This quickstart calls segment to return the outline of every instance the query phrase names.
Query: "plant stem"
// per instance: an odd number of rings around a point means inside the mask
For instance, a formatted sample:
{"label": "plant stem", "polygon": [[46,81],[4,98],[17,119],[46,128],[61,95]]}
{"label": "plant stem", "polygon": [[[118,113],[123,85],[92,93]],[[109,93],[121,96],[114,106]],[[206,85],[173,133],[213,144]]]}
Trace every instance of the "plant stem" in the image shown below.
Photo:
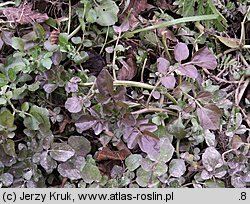
{"label": "plant stem", "polygon": [[115,46],[114,51],[112,65],[113,76],[114,80],[117,80],[116,76],[115,67],[116,63],[115,65],[116,61],[117,53],[116,49],[118,45],[120,37],[121,37],[121,32],[119,32],[118,35]]}
{"label": "plant stem", "polygon": [[180,150],[179,152],[180,144],[180,139],[177,139],[176,146],[176,153],[178,160],[180,157]]}
{"label": "plant stem", "polygon": [[71,0],[69,0],[69,11],[68,24],[68,31],[67,29],[68,36],[70,34],[71,22],[71,15],[72,11],[71,4]]}
{"label": "plant stem", "polygon": [[[120,80],[116,80],[113,82],[114,86],[120,86],[118,85],[124,86],[135,87],[142,88],[150,90],[158,90],[158,89],[160,90],[164,87],[156,87],[145,83],[133,81]],[[170,94],[168,93],[164,93],[167,97],[170,100],[175,104],[177,104],[177,102],[174,97]],[[81,83],[78,85],[83,86],[89,86],[87,87],[93,86],[94,82],[90,82],[86,83]]]}
{"label": "plant stem", "polygon": [[130,113],[134,115],[139,114],[154,112],[166,112],[170,115],[172,115],[177,116],[178,114],[174,112],[167,109],[159,108],[151,107],[147,108],[141,109]]}
{"label": "plant stem", "polygon": [[73,31],[72,32],[69,36],[68,34],[68,39],[72,38],[75,34],[79,32],[82,26],[81,24]]}
{"label": "plant stem", "polygon": [[146,57],[143,63],[141,74],[141,82],[145,81],[143,79],[143,77],[145,68],[147,60],[147,59]]}
{"label": "plant stem", "polygon": [[166,40],[166,37],[165,32],[162,32],[162,41],[165,53],[167,59],[171,64],[172,59],[171,61],[171,56],[169,52]]}
{"label": "plant stem", "polygon": [[214,20],[218,18],[219,16],[220,15],[212,14],[210,15],[203,15],[187,17],[176,19],[169,21],[161,23],[154,25],[139,29],[135,30],[131,32],[128,32],[123,35],[123,37],[125,37],[129,38],[134,36],[134,34],[147,31],[153,30],[155,29],[167,27],[183,23],[191,22],[195,21],[210,20]]}
{"label": "plant stem", "polygon": [[109,30],[110,27],[108,26],[106,34],[104,43],[101,49],[99,54],[101,55],[107,43],[108,38]]}

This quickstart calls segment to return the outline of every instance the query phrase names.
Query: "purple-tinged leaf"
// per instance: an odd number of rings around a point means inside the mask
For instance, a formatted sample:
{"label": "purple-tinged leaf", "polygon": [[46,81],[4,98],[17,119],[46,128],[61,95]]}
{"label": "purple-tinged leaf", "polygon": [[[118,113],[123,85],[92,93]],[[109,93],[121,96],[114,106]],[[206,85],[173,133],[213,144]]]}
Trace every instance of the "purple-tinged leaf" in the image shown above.
{"label": "purple-tinged leaf", "polygon": [[122,125],[126,126],[127,127],[136,125],[136,120],[134,116],[134,115],[131,114],[131,113],[128,113],[124,114],[124,115],[121,121]]}
{"label": "purple-tinged leaf", "polygon": [[212,93],[207,91],[203,91],[199,92],[196,96],[196,99],[203,103],[204,104],[205,103],[209,103],[213,97]]}
{"label": "purple-tinged leaf", "polygon": [[179,62],[183,61],[181,60],[186,60],[188,58],[189,54],[189,50],[186,44],[184,43],[179,43],[175,46],[174,50],[175,60]]}
{"label": "purple-tinged leaf", "polygon": [[54,65],[59,65],[62,59],[62,53],[58,51],[56,52],[54,52],[52,56],[52,61]]}
{"label": "purple-tinged leaf", "polygon": [[124,129],[123,137],[124,139],[127,143],[128,148],[131,149],[135,148],[135,147],[138,143],[138,138],[141,134],[140,131],[133,127],[128,127]]}
{"label": "purple-tinged leaf", "polygon": [[157,130],[157,126],[156,125],[152,123],[147,123],[149,124],[141,124],[139,127],[140,131],[145,132],[143,131],[148,131],[153,132]]}
{"label": "purple-tinged leaf", "polygon": [[91,150],[91,143],[83,136],[70,136],[68,140],[68,144],[74,149],[77,156],[80,156],[85,157]]}
{"label": "purple-tinged leaf", "polygon": [[101,95],[108,96],[113,95],[113,90],[114,92],[113,85],[113,79],[109,72],[105,69],[103,69],[99,74],[96,80],[96,85]]}
{"label": "purple-tinged leaf", "polygon": [[53,143],[51,147],[50,154],[51,157],[56,160],[59,161],[65,162],[66,161],[72,157],[74,156],[75,152],[73,148],[67,144],[65,143]]}
{"label": "purple-tinged leaf", "polygon": [[169,76],[165,76],[160,79],[163,86],[167,87],[165,88],[173,89],[175,87],[176,81],[175,77],[171,75],[167,75]]}
{"label": "purple-tinged leaf", "polygon": [[73,113],[77,113],[81,111],[84,103],[84,99],[80,96],[79,97],[75,96],[72,97],[67,99],[67,101],[65,103],[65,107],[69,112]]}
{"label": "purple-tinged leaf", "polygon": [[108,128],[107,124],[104,123],[100,120],[98,120],[96,124],[94,124],[92,128],[94,131],[95,135],[99,135],[103,130],[107,130]]}
{"label": "purple-tinged leaf", "polygon": [[129,21],[128,20],[124,21],[120,26],[113,26],[113,30],[117,33],[120,33],[128,31],[130,27],[129,26]]}
{"label": "purple-tinged leaf", "polygon": [[56,84],[45,84],[43,87],[44,91],[47,93],[51,93],[59,86]]}
{"label": "purple-tinged leaf", "polygon": [[86,163],[84,157],[78,155],[77,157],[74,157],[65,162],[58,165],[58,169],[57,169],[61,176],[68,178],[72,180],[80,179],[81,177],[80,171],[82,166]]}
{"label": "purple-tinged leaf", "polygon": [[69,82],[68,81],[65,87],[66,92],[70,93],[73,92],[78,92],[78,83],[82,81],[81,80],[79,77],[75,77],[71,78]]}
{"label": "purple-tinged leaf", "polygon": [[163,73],[161,74],[166,74],[170,65],[170,62],[164,58],[161,57],[157,59],[157,64],[158,72]]}
{"label": "purple-tinged leaf", "polygon": [[210,69],[214,70],[217,66],[217,63],[216,58],[210,51],[207,47],[204,47],[200,49],[194,54],[192,59],[191,62],[193,64],[203,68]]}
{"label": "purple-tinged leaf", "polygon": [[161,95],[162,94],[158,91],[154,91],[153,90],[152,95],[154,98],[155,99],[160,99]]}
{"label": "purple-tinged leaf", "polygon": [[57,166],[57,164],[55,160],[54,160],[49,156],[47,151],[45,151],[41,153],[40,158],[40,164],[46,171],[46,172],[50,174]]}
{"label": "purple-tinged leaf", "polygon": [[198,107],[197,110],[198,117],[202,127],[205,129],[216,130],[219,128],[220,124],[221,111],[220,110],[217,106],[212,104],[209,104],[203,107]]}
{"label": "purple-tinged leaf", "polygon": [[128,148],[132,149],[138,144],[142,151],[147,153],[149,155],[155,155],[159,153],[160,149],[159,140],[152,132],[156,130],[157,130],[157,126],[153,124],[148,124],[148,119],[144,119],[146,120],[138,120],[136,126],[132,127],[128,127],[124,129],[123,137],[126,142],[127,142]]}
{"label": "purple-tinged leaf", "polygon": [[169,165],[169,172],[170,176],[176,177],[178,178],[180,177],[185,173],[186,169],[185,163],[183,159],[175,159],[171,160],[171,161]]}
{"label": "purple-tinged leaf", "polygon": [[84,131],[85,131],[93,127],[97,122],[97,118],[93,117],[95,116],[88,115],[84,115],[80,117],[80,118],[75,124],[76,127],[78,132],[81,133]]}
{"label": "purple-tinged leaf", "polygon": [[211,171],[209,172],[216,170],[214,169],[220,168],[223,164],[223,160],[221,155],[215,148],[211,146],[212,147],[208,147],[202,155],[202,162],[207,171]]}
{"label": "purple-tinged leaf", "polygon": [[196,79],[198,76],[198,72],[195,66],[191,65],[187,65],[185,66],[181,65],[178,69],[181,73],[181,74],[191,78]]}
{"label": "purple-tinged leaf", "polygon": [[138,143],[138,144],[143,152],[145,152],[149,155],[154,155],[160,152],[160,146],[159,139],[152,133],[148,131],[143,131],[143,135],[139,138]]}

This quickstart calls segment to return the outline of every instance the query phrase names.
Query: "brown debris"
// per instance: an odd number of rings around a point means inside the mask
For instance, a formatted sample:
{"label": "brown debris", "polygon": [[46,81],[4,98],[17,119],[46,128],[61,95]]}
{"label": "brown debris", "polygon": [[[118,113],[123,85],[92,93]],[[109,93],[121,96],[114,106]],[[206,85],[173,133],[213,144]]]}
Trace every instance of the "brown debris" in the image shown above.
{"label": "brown debris", "polygon": [[121,61],[122,65],[123,64],[122,68],[118,71],[118,74],[117,79],[122,80],[130,80],[135,77],[135,76],[137,73],[137,69],[138,69],[136,64],[134,55],[133,54],[129,54],[126,56],[127,60],[125,61]]}
{"label": "brown debris", "polygon": [[49,19],[50,18],[46,15],[48,14],[43,14],[36,11],[32,10],[32,5],[30,4],[22,4],[22,5],[16,8],[14,7],[4,9],[1,11],[8,21],[12,23],[16,23],[21,25],[28,24],[34,22],[42,23],[43,22]]}
{"label": "brown debris", "polygon": [[117,160],[122,161],[126,159],[128,155],[128,152],[125,150],[113,151],[111,150],[107,147],[103,147],[102,150],[97,153],[96,161],[97,159],[97,161],[112,160]]}

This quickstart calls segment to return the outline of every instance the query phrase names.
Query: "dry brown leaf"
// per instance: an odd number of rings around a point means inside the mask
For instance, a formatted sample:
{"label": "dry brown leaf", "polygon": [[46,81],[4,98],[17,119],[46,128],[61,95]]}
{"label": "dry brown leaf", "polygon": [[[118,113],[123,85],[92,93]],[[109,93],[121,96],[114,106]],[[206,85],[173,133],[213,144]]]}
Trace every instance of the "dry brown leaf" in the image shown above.
{"label": "dry brown leaf", "polygon": [[32,5],[30,4],[23,4],[17,8],[13,7],[4,9],[2,11],[3,15],[6,17],[9,22],[17,23],[22,25],[24,24],[28,24],[34,22],[42,23],[43,22],[49,19],[50,18],[46,15],[48,14],[43,14],[36,11],[32,10]]}
{"label": "dry brown leaf", "polygon": [[123,65],[122,67],[118,72],[118,74],[117,79],[122,80],[131,80],[137,73],[137,69],[138,69],[136,64],[135,59],[133,54],[126,55],[127,59],[125,63],[123,61]]}
{"label": "dry brown leaf", "polygon": [[122,161],[126,159],[128,155],[127,151],[125,150],[113,151],[106,147],[103,147],[102,150],[97,153],[96,161],[97,159],[97,161],[112,160],[117,160]]}

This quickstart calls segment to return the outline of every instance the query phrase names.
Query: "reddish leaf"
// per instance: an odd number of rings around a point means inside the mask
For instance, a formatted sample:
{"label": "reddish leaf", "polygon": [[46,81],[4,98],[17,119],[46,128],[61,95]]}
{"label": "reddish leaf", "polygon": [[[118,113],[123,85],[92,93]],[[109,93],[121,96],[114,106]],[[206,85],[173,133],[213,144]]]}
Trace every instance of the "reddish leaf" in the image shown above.
{"label": "reddish leaf", "polygon": [[118,74],[117,79],[122,80],[130,80],[135,77],[135,76],[137,73],[138,68],[136,64],[134,55],[130,54],[125,57],[127,58],[126,62],[124,62],[122,67],[118,72]]}
{"label": "reddish leaf", "polygon": [[193,64],[203,68],[210,69],[214,70],[217,66],[217,63],[216,58],[210,51],[207,47],[203,47],[194,54],[192,59],[191,62]]}
{"label": "reddish leaf", "polygon": [[205,129],[215,130],[219,128],[220,122],[221,112],[219,108],[215,105],[211,104],[205,105],[207,106],[197,108],[197,112],[199,120],[200,120],[201,126]]}
{"label": "reddish leaf", "polygon": [[84,131],[85,131],[91,128],[95,125],[96,125],[97,121],[97,120],[94,116],[88,115],[84,115],[80,117],[80,118],[75,124],[76,127],[78,132],[81,133]]}
{"label": "reddish leaf", "polygon": [[181,74],[191,78],[196,79],[198,76],[198,72],[196,68],[194,67],[196,66],[190,65],[185,65],[187,66],[179,65],[181,66],[177,69],[181,72]]}
{"label": "reddish leaf", "polygon": [[169,61],[164,58],[161,57],[157,59],[157,64],[158,72],[163,73],[161,74],[166,74],[170,65]]}
{"label": "reddish leaf", "polygon": [[124,150],[117,151],[113,151],[106,147],[103,147],[102,150],[97,153],[96,161],[97,159],[97,161],[110,160],[117,160],[122,161],[126,159],[129,154]]}
{"label": "reddish leaf", "polygon": [[186,44],[184,43],[179,43],[175,46],[174,51],[174,53],[176,61],[181,62],[183,60],[187,59],[189,55],[189,50]]}
{"label": "reddish leaf", "polygon": [[101,95],[108,96],[113,95],[113,79],[109,72],[105,69],[103,69],[99,74],[96,80],[96,85]]}
{"label": "reddish leaf", "polygon": [[207,91],[203,91],[199,92],[196,96],[196,99],[202,102],[203,103],[208,103],[212,98],[212,93]]}
{"label": "reddish leaf", "polygon": [[142,11],[146,10],[149,6],[147,2],[147,0],[131,0],[129,6],[127,10],[128,10],[128,11],[132,9],[132,13],[137,17]]}
{"label": "reddish leaf", "polygon": [[163,86],[167,87],[165,88],[173,89],[175,86],[176,80],[174,76],[170,75],[166,76],[165,76],[160,79]]}

